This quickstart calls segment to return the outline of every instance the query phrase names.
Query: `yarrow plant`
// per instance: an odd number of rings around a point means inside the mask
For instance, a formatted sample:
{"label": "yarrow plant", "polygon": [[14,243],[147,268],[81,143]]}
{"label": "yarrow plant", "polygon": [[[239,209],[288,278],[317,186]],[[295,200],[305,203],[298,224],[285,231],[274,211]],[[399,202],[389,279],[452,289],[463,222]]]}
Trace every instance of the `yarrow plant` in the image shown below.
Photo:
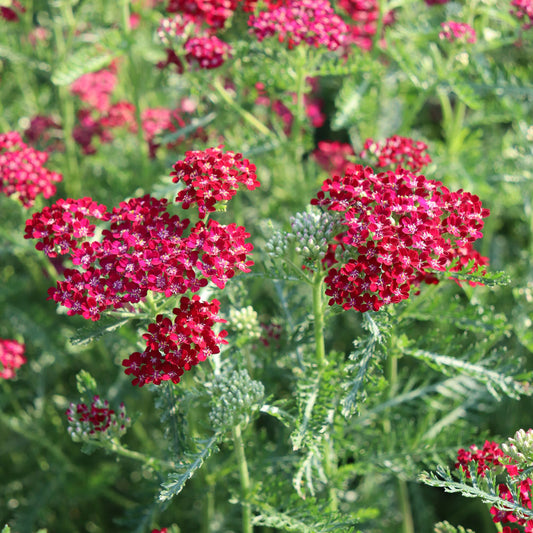
{"label": "yarrow plant", "polygon": [[25,349],[25,345],[18,342],[18,341],[11,339],[0,339],[0,378],[5,379],[11,379],[15,378],[17,369],[28,361],[24,355]]}
{"label": "yarrow plant", "polygon": [[25,144],[18,132],[10,132],[0,135],[0,192],[8,196],[14,196],[27,208],[33,206],[37,196],[41,195],[45,198],[49,198],[56,193],[55,183],[62,181],[62,175],[48,169],[43,166],[50,156],[45,152],[39,151]]}

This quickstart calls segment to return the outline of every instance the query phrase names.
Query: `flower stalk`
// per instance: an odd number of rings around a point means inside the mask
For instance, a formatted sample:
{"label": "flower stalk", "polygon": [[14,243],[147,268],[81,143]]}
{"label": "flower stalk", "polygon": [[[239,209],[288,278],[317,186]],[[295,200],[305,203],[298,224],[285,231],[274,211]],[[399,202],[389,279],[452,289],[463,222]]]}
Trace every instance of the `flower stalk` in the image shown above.
{"label": "flower stalk", "polygon": [[242,533],[253,533],[251,507],[247,502],[250,492],[251,485],[249,473],[242,436],[241,425],[237,424],[232,430],[233,441],[235,449],[236,458],[238,463],[241,491],[241,496],[243,501],[242,508]]}

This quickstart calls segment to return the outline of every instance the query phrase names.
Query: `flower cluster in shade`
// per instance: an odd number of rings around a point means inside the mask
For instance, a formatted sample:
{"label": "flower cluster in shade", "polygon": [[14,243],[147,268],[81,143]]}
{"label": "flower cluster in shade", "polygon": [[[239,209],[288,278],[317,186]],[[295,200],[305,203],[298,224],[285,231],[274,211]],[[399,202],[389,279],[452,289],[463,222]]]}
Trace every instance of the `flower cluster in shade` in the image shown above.
{"label": "flower cluster in shade", "polygon": [[248,22],[252,33],[261,41],[269,37],[276,36],[280,42],[286,43],[289,50],[303,43],[315,47],[326,47],[330,50],[336,50],[344,41],[349,28],[344,22],[334,11],[328,0],[289,0],[269,10],[261,12],[257,15],[252,15]]}
{"label": "flower cluster in shade", "polygon": [[[379,9],[378,0],[340,0],[338,4],[340,8],[344,10],[350,18],[352,22],[348,28],[348,33],[345,40],[347,44],[354,44],[359,48],[366,51],[371,50],[374,42],[376,32],[378,31]],[[383,14],[382,23],[382,29],[394,23],[394,11],[388,11]],[[382,35],[377,36],[381,39]]]}
{"label": "flower cluster in shade", "polygon": [[107,400],[103,400],[95,394],[90,405],[84,403],[74,404],[72,402],[66,412],[67,419],[69,423],[68,431],[72,439],[77,442],[94,438],[99,438],[104,435],[112,437],[120,437],[125,433],[132,420],[126,416],[125,406],[122,402],[119,407],[118,413],[111,409]]}
{"label": "flower cluster in shade", "polygon": [[159,69],[174,63],[179,73],[184,72],[183,58],[190,65],[194,64],[203,69],[213,69],[221,66],[231,55],[231,46],[212,33],[219,27],[203,27],[199,21],[192,15],[178,13],[174,16],[163,19],[160,24],[158,31],[159,38],[166,48],[167,57],[165,61],[158,64]]}
{"label": "flower cluster in shade", "polygon": [[15,195],[24,207],[32,207],[37,196],[42,194],[45,199],[55,195],[56,189],[54,184],[62,180],[61,174],[51,171],[43,166],[47,162],[49,155],[25,144],[17,132],[0,133],[0,192],[8,196]]}
{"label": "flower cluster in shade", "polygon": [[439,38],[442,40],[447,40],[450,42],[476,43],[476,34],[474,29],[469,24],[460,22],[449,21],[441,23],[442,30],[439,34]]}
{"label": "flower cluster in shade", "polygon": [[16,374],[16,370],[26,363],[27,361],[24,355],[25,345],[18,342],[18,341],[11,339],[0,339],[0,378],[5,379],[13,379]]}
{"label": "flower cluster in shade", "polygon": [[[49,298],[67,308],[69,315],[81,315],[96,322],[105,311],[124,309],[130,311],[151,292],[171,297],[197,292],[210,282],[222,289],[237,271],[249,272],[253,262],[248,258],[254,246],[245,240],[250,236],[243,227],[235,224],[223,225],[212,219],[205,221],[206,214],[216,211],[216,202],[225,202],[234,196],[241,184],[251,190],[259,186],[255,173],[255,166],[239,154],[218,147],[186,153],[185,159],[176,163],[172,174],[173,182],[183,184],[175,200],[184,208],[197,207],[199,220],[193,226],[189,220],[169,213],[166,200],[146,196],[122,202],[110,211],[90,198],[60,200],[36,214],[26,222],[25,238],[37,239],[36,248],[53,257],[60,255],[69,255],[74,268],[66,268],[56,286],[49,289]],[[210,327],[217,321],[218,302],[204,303],[195,296],[182,298],[174,325],[170,325],[168,318],[160,317],[149,331],[146,351],[132,355],[124,364],[135,378],[135,384],[173,380],[176,384],[184,371],[217,351],[225,333],[214,334]],[[169,351],[175,338],[182,339],[184,335],[191,339],[190,346],[180,339],[176,351]],[[156,343],[161,341],[160,362],[155,361]],[[100,231],[95,231],[98,222]]]}
{"label": "flower cluster in shade", "polygon": [[330,305],[342,305],[344,309],[354,309],[360,311],[377,310],[382,306],[408,298],[412,287],[424,282],[437,284],[436,272],[459,271],[469,264],[473,272],[487,263],[473,248],[473,242],[482,236],[483,218],[488,217],[489,211],[483,208],[478,197],[462,190],[451,192],[440,182],[431,180],[400,167],[395,170],[377,173],[370,167],[355,164],[341,177],[336,175],[325,180],[321,191],[310,202],[334,216],[341,230],[333,233],[329,243],[329,249],[323,261],[327,268],[325,280]]}
{"label": "flower cluster in shade", "polygon": [[19,14],[23,14],[26,10],[25,8],[19,0],[13,0],[11,3],[11,7],[4,5],[0,6],[0,17],[7,21],[12,22],[17,22],[19,19]]}
{"label": "flower cluster in shade", "polygon": [[522,27],[525,30],[529,29],[533,27],[533,0],[511,0],[511,14],[523,22]]}
{"label": "flower cluster in shade", "polygon": [[[394,170],[399,167],[407,168],[413,172],[419,172],[432,161],[427,151],[428,147],[424,142],[415,140],[411,138],[395,135],[379,142],[370,138],[365,140],[363,149],[358,156],[368,162],[372,167],[387,170]],[[337,141],[320,141],[313,154],[314,158],[321,167],[332,174],[344,174],[349,167],[354,165],[356,154],[350,144]]]}
{"label": "flower cluster in shade", "polygon": [[[486,441],[481,449],[473,445],[467,450],[462,448],[458,452],[455,467],[462,470],[469,480],[472,476],[471,471],[475,470],[480,477],[485,477],[488,471],[498,474],[505,472],[505,483],[498,483],[498,494],[501,499],[514,503],[512,490],[520,496],[518,504],[528,509],[532,509],[532,493],[533,479],[523,476],[524,468],[502,450],[504,447],[495,442]],[[489,510],[493,517],[493,523],[509,524],[508,523],[524,526],[525,533],[533,532],[533,520],[520,517],[511,511],[498,509],[494,505]],[[519,529],[513,529],[509,526],[504,526],[503,533],[519,533]]]}

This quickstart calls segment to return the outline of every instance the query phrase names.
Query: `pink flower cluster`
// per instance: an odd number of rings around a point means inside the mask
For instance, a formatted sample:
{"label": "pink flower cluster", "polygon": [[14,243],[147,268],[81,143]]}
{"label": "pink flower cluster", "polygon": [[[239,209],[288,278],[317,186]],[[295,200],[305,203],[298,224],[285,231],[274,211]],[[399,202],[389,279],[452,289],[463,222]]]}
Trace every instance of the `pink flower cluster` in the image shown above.
{"label": "pink flower cluster", "polygon": [[365,141],[363,151],[359,154],[361,158],[365,158],[369,155],[375,158],[374,167],[394,169],[400,167],[408,168],[413,172],[418,172],[432,161],[430,156],[426,151],[428,147],[425,143],[408,138],[395,135],[382,142],[377,142],[370,138]]}
{"label": "pink flower cluster", "polygon": [[483,208],[478,197],[462,190],[451,192],[440,182],[430,180],[402,168],[377,174],[369,167],[355,165],[348,169],[343,177],[335,176],[326,180],[317,196],[310,203],[338,214],[341,223],[346,229],[334,237],[326,262],[329,268],[325,281],[330,305],[337,304],[360,311],[377,310],[385,304],[396,303],[409,297],[410,289],[422,282],[436,283],[435,272],[447,270],[455,259],[461,259],[465,256],[473,260],[475,269],[486,262],[472,249],[472,243],[482,236],[483,219],[490,213]]}
{"label": "pink flower cluster", "polygon": [[[340,0],[339,5],[350,17],[355,22],[349,26],[349,34],[346,41],[354,44],[363,50],[371,50],[374,36],[377,30],[377,23],[379,16],[379,8],[377,0]],[[384,14],[382,22],[383,27],[391,25],[394,21],[394,11],[389,11]]]}
{"label": "pink flower cluster", "polygon": [[223,339],[228,333],[224,330],[217,334],[212,329],[215,323],[227,322],[218,316],[220,302],[214,298],[211,302],[202,302],[198,295],[193,295],[191,299],[185,296],[181,298],[179,308],[175,308],[173,312],[176,316],[173,323],[169,318],[158,315],[155,323],[150,324],[148,332],[142,336],[146,341],[146,348],[142,353],[135,352],[121,364],[126,367],[125,374],[136,376],[131,384],[142,386],[148,383],[158,385],[162,382],[170,380],[175,384],[179,382],[182,374],[212,354],[221,352],[219,345],[228,343]]}
{"label": "pink flower cluster", "polygon": [[109,68],[83,75],[71,85],[71,92],[79,97],[88,107],[82,108],[77,112],[78,123],[73,130],[73,136],[86,155],[94,154],[97,150],[92,143],[93,137],[98,137],[101,143],[109,143],[113,138],[110,129],[127,126],[131,132],[136,131],[135,108],[130,102],[121,101],[111,105],[111,96],[118,82],[116,64],[112,63]]}
{"label": "pink flower cluster", "polygon": [[336,15],[328,0],[288,0],[279,6],[267,11],[251,16],[248,23],[251,28],[251,32],[255,34],[259,41],[272,36],[277,35],[280,42],[286,42],[289,50],[303,42],[314,47],[324,46],[331,50],[336,50],[344,41],[349,28],[340,17]]}
{"label": "pink flower cluster", "polygon": [[442,40],[447,40],[450,42],[459,42],[476,43],[476,34],[474,29],[469,25],[465,23],[452,21],[449,21],[441,23],[442,30],[439,34],[439,38]]}
{"label": "pink flower cluster", "polygon": [[88,436],[107,432],[111,426],[118,433],[123,433],[126,429],[126,425],[130,422],[126,417],[124,404],[121,404],[118,415],[109,406],[109,401],[103,400],[96,394],[90,406],[83,403],[77,404],[71,403],[69,407],[66,411],[67,418],[69,422],[69,432],[79,437],[84,436]]}
{"label": "pink flower cluster", "polygon": [[241,154],[237,154],[233,152],[224,152],[219,148],[209,148],[204,151],[188,151],[184,160],[176,162],[171,173],[174,182],[183,182],[186,186],[177,194],[176,201],[182,204],[183,209],[187,209],[193,204],[197,205],[200,217],[204,218],[208,212],[215,212],[215,203],[229,200],[237,193],[240,184],[245,185],[250,191],[260,186],[255,173],[256,168],[249,160],[243,159]]}
{"label": "pink flower cluster", "polygon": [[57,189],[54,184],[62,180],[61,174],[53,172],[43,166],[50,156],[45,152],[41,152],[25,144],[17,132],[0,133],[0,192],[8,196],[16,195],[24,207],[32,207],[37,195],[41,194],[46,198],[53,196]]}
{"label": "pink flower cluster", "polygon": [[25,345],[20,343],[15,340],[7,339],[0,339],[0,378],[7,379],[11,379],[15,377],[17,369],[27,362],[26,358],[24,356]]}
{"label": "pink flower cluster", "polygon": [[350,144],[337,141],[320,141],[317,147],[313,152],[313,156],[317,163],[325,170],[331,174],[344,174],[350,165],[354,164],[347,158],[355,156],[352,146]]}
{"label": "pink flower cluster", "polygon": [[[497,443],[486,441],[481,450],[472,444],[468,450],[460,449],[457,456],[456,468],[461,468],[466,474],[466,478],[471,478],[470,469],[475,466],[479,475],[484,477],[488,470],[502,469],[502,463],[511,481],[520,495],[520,505],[532,510],[532,492],[533,480],[529,477],[520,480],[523,470],[515,465],[511,457],[506,456]],[[512,511],[499,510],[494,505],[490,510],[494,523],[515,523],[525,527],[525,533],[533,533],[533,520],[516,517]],[[499,497],[510,502],[514,501],[509,485],[501,482],[498,487]],[[512,530],[509,526],[504,526],[503,533],[519,533],[517,528]]]}
{"label": "pink flower cluster", "polygon": [[533,27],[533,0],[512,0],[511,3],[512,8],[511,13],[513,15],[523,22],[522,28],[525,30],[529,29]]}
{"label": "pink flower cluster", "polygon": [[202,69],[211,69],[220,67],[231,55],[232,47],[214,35],[212,28],[205,29],[201,27],[201,21],[196,20],[192,15],[184,14],[178,14],[173,17],[163,19],[158,30],[158,34],[162,42],[166,47],[167,57],[166,61],[158,64],[158,68],[163,68],[171,64],[175,64],[179,73],[183,72],[183,64],[180,56],[184,57],[188,64],[196,64]]}

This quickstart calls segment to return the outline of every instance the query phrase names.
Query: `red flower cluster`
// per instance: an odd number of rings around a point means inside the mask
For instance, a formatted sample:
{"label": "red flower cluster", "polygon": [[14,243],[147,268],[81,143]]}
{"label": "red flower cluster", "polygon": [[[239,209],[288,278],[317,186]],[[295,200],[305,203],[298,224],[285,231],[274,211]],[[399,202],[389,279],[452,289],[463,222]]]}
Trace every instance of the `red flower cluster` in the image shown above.
{"label": "red flower cluster", "polygon": [[251,32],[255,34],[259,41],[272,36],[277,35],[280,42],[286,42],[290,50],[303,42],[315,47],[325,46],[330,50],[336,50],[344,41],[349,28],[339,16],[335,14],[328,0],[289,0],[279,6],[250,17],[248,23],[251,28]]}
{"label": "red flower cluster", "polygon": [[11,379],[15,377],[17,369],[27,362],[27,361],[23,354],[24,354],[25,345],[20,343],[15,340],[7,339],[0,339],[0,378],[7,379]]}
{"label": "red flower cluster", "polygon": [[349,167],[349,166],[354,164],[349,161],[348,157],[355,156],[352,146],[350,144],[337,141],[320,141],[317,148],[313,152],[313,156],[318,164],[327,171],[332,174],[344,174]]}
{"label": "red flower cluster", "polygon": [[[338,268],[331,266],[325,279],[327,287],[326,294],[330,296],[330,305],[337,304],[360,311],[377,310],[382,306],[408,298],[411,287],[422,282],[435,283],[434,273],[449,268],[453,260],[466,254],[473,259],[475,267],[480,266],[479,256],[472,250],[472,242],[482,236],[483,219],[490,213],[482,207],[479,198],[465,191],[450,192],[442,183],[430,180],[402,168],[377,174],[369,167],[355,165],[347,170],[344,177],[334,176],[324,182],[322,189],[310,203],[338,213],[341,223],[347,229],[334,237],[328,261],[344,263]],[[456,265],[453,270],[461,270]]]}
{"label": "red flower cluster", "polygon": [[[373,38],[377,30],[377,23],[379,16],[379,8],[377,0],[340,0],[339,7],[345,10],[350,17],[355,23],[349,26],[349,34],[347,40],[349,43],[353,43],[363,50],[369,50],[372,48]],[[390,25],[394,22],[394,11],[389,11],[383,15],[382,23],[384,27]]]}
{"label": "red flower cluster", "polygon": [[418,172],[432,161],[430,156],[426,152],[428,147],[425,143],[408,138],[396,135],[386,139],[384,142],[376,142],[370,138],[365,141],[363,151],[359,154],[361,158],[366,158],[369,154],[375,158],[374,166],[382,168],[388,168],[393,169],[400,167],[408,168],[413,172]]}
{"label": "red flower cluster", "polygon": [[[158,30],[158,34],[162,43],[166,46],[167,60],[158,64],[158,68],[163,68],[171,64],[175,64],[179,73],[183,72],[183,64],[179,56],[183,54],[188,64],[196,63],[201,69],[212,69],[221,66],[231,55],[231,46],[218,38],[213,32],[213,28],[205,29],[201,27],[201,21],[196,20],[191,14],[178,14],[173,17],[163,19]],[[176,53],[176,49],[183,49],[184,54]]]}
{"label": "red flower cluster", "polygon": [[[516,486],[520,495],[520,504],[526,508],[532,509],[532,489],[533,481],[530,477],[520,480],[520,474],[524,471],[515,465],[511,457],[505,455],[497,443],[486,441],[481,451],[474,445],[470,446],[469,450],[459,449],[455,468],[461,468],[466,474],[467,478],[471,478],[470,468],[475,465],[479,476],[484,477],[486,472],[495,468],[501,468],[503,463],[509,477]],[[490,510],[494,523],[516,523],[525,527],[525,533],[533,533],[533,520],[528,520],[515,516],[512,511],[500,510],[493,506]],[[509,485],[505,483],[500,483],[498,489],[500,498],[510,502],[514,501]],[[518,529],[512,529],[508,526],[504,526],[503,533],[518,533]]]}
{"label": "red flower cluster", "polygon": [[196,24],[200,25],[204,23],[213,28],[220,29],[224,27],[226,20],[232,16],[238,5],[238,0],[196,0],[191,2],[190,0],[170,0],[166,10],[168,13],[182,13],[190,16]]}
{"label": "red flower cluster", "polygon": [[146,348],[142,353],[135,352],[121,364],[126,367],[125,374],[136,376],[131,384],[142,386],[148,383],[158,385],[163,381],[171,380],[175,384],[179,382],[182,374],[212,354],[220,352],[219,344],[227,344],[224,338],[228,333],[223,329],[218,335],[212,329],[215,323],[227,322],[218,316],[220,302],[215,299],[210,302],[202,302],[197,294],[190,299],[183,296],[180,301],[180,307],[172,310],[176,316],[173,323],[169,318],[158,315],[155,323],[150,324],[147,333],[142,336],[146,341]]}
{"label": "red flower cluster", "polygon": [[35,115],[30,121],[29,127],[24,132],[24,136],[28,143],[35,147],[36,145],[44,148],[47,152],[58,151],[64,151],[64,144],[60,139],[62,135],[61,130],[61,126],[56,120],[51,117],[43,115]]}
{"label": "red flower cluster", "polygon": [[426,4],[430,6],[433,5],[445,4],[450,0],[425,0]]}
{"label": "red flower cluster", "polygon": [[175,183],[182,181],[186,186],[177,194],[176,201],[181,203],[183,208],[187,209],[193,204],[197,204],[200,217],[204,218],[208,212],[215,212],[215,203],[229,200],[237,193],[240,184],[245,185],[251,191],[259,186],[255,172],[255,166],[248,159],[243,159],[241,154],[230,152],[222,152],[221,147],[216,148],[209,148],[204,151],[190,151],[186,153],[185,160],[176,162],[171,175]]}
{"label": "red flower cluster", "polygon": [[101,400],[99,396],[95,395],[90,407],[83,403],[77,404],[71,403],[69,407],[66,411],[67,418],[70,424],[69,431],[73,436],[75,435],[79,437],[84,436],[93,435],[97,433],[105,433],[111,426],[119,433],[124,432],[129,421],[126,417],[124,404],[121,403],[118,416],[114,410],[109,408],[109,402]]}
{"label": "red flower cluster", "polygon": [[442,30],[439,34],[439,38],[442,40],[447,40],[450,42],[458,41],[459,42],[476,43],[476,34],[474,29],[469,24],[453,21],[449,21],[441,23]]}
{"label": "red flower cluster", "polygon": [[43,166],[49,158],[47,153],[38,151],[24,143],[17,132],[0,133],[0,191],[8,196],[16,195],[24,207],[31,207],[37,195],[41,194],[46,198],[53,196],[56,191],[55,183],[62,180],[61,174],[50,171]]}
{"label": "red flower cluster", "polygon": [[533,0],[512,0],[511,3],[512,8],[511,13],[513,15],[523,22],[522,28],[526,30],[533,27]]}
{"label": "red flower cluster", "polygon": [[7,21],[12,22],[17,22],[19,19],[19,15],[25,12],[26,10],[19,0],[13,0],[11,4],[13,7],[0,6],[0,17]]}

